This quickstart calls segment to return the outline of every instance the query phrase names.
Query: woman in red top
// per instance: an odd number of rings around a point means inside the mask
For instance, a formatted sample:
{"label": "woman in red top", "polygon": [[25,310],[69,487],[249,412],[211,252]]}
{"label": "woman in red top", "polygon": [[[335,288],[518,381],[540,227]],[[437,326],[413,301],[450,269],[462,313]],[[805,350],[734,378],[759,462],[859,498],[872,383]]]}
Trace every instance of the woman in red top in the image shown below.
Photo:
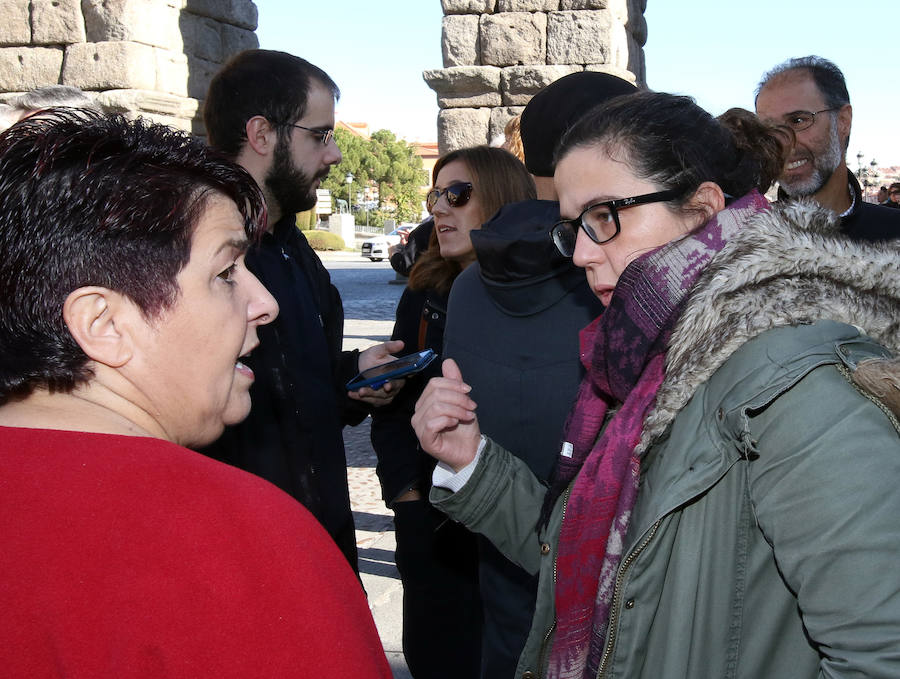
{"label": "woman in red top", "polygon": [[302,506],[266,482],[186,449],[210,442],[248,414],[253,373],[240,359],[258,346],[256,329],[277,316],[277,303],[243,264],[245,251],[264,229],[263,198],[250,176],[188,136],[159,125],[85,113],[49,111],[19,124],[0,136],[0,542],[0,664],[5,675],[20,677],[390,677],[390,671],[358,581],[329,538]]}

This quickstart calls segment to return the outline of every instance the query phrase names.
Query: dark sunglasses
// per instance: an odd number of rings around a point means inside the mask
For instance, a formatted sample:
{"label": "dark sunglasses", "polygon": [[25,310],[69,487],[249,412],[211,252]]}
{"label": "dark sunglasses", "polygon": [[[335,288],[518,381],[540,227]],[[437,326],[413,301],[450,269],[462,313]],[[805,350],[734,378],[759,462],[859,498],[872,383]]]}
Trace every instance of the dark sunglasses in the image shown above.
{"label": "dark sunglasses", "polygon": [[473,187],[472,183],[466,182],[453,183],[442,190],[434,188],[426,194],[426,208],[430,214],[442,195],[445,195],[448,205],[452,208],[464,206],[471,198]]}
{"label": "dark sunglasses", "polygon": [[557,222],[551,229],[551,236],[559,252],[566,257],[573,257],[579,228],[583,230],[594,243],[603,244],[610,241],[620,233],[619,210],[639,205],[670,200],[678,197],[685,192],[681,189],[672,189],[638,196],[600,202],[590,205],[576,218]]}

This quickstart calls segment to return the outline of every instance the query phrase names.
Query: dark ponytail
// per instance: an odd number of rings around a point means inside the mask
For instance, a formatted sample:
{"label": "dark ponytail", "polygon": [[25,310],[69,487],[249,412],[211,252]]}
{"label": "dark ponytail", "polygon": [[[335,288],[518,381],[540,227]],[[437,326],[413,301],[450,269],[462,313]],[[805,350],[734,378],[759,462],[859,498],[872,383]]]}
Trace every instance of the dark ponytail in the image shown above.
{"label": "dark ponytail", "polygon": [[644,91],[618,97],[587,112],[562,138],[556,154],[556,162],[576,148],[598,146],[610,154],[621,154],[636,175],[653,183],[661,190],[678,188],[684,193],[670,203],[679,207],[687,203],[701,183],[711,181],[720,186],[724,193],[737,198],[755,189],[765,192],[781,171],[789,140],[788,132],[765,125],[751,112],[735,108],[728,111],[717,119],[700,107],[690,97]]}
{"label": "dark ponytail", "polygon": [[752,188],[756,188],[762,193],[768,190],[783,170],[785,155],[793,140],[791,130],[787,128],[775,128],[762,122],[755,114],[740,108],[731,108],[717,118],[718,122],[730,132],[734,140],[736,163],[733,169],[727,173],[723,181],[736,187],[747,186],[745,190],[728,191],[737,196],[745,194]]}

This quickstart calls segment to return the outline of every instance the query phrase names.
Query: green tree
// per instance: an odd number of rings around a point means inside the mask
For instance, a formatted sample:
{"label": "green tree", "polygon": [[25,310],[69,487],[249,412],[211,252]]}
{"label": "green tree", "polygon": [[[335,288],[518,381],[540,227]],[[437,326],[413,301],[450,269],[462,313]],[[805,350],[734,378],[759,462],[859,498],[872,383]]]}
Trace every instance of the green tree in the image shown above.
{"label": "green tree", "polygon": [[322,187],[330,190],[333,198],[347,199],[348,189],[345,178],[348,172],[354,175],[352,188],[354,205],[356,201],[356,194],[362,191],[362,187],[372,184],[378,187],[378,217],[382,217],[386,204],[394,207],[393,216],[400,221],[418,221],[422,202],[421,187],[428,181],[420,157],[415,154],[413,147],[387,130],[376,131],[368,141],[345,130],[338,129],[334,135],[343,155],[343,159],[322,183]]}

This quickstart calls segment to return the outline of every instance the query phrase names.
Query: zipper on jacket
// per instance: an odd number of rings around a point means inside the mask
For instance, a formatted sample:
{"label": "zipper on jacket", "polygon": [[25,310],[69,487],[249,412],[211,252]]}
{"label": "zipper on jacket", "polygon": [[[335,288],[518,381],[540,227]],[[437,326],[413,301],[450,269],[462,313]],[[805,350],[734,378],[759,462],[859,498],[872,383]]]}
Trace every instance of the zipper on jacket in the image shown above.
{"label": "zipper on jacket", "polygon": [[[545,661],[548,645],[555,631],[557,623],[554,602],[554,620],[544,637],[538,659],[538,664],[537,669],[539,673],[539,677],[544,675]],[[564,521],[569,497],[571,492],[572,483],[567,488],[563,496],[563,505],[562,516],[560,522],[560,531]],[[553,555],[554,560],[553,569],[553,597],[555,603],[555,594],[558,572],[557,568],[558,564],[558,540],[557,542],[557,553]]]}
{"label": "zipper on jacket", "polygon": [[632,564],[653,538],[661,523],[660,519],[651,526],[648,534],[636,549],[629,554],[621,565],[616,578],[613,597],[610,610],[610,618],[608,624],[608,638],[597,674],[597,679],[601,678],[604,674],[609,660],[616,643],[617,631],[617,619],[619,614],[621,589],[625,575]]}

